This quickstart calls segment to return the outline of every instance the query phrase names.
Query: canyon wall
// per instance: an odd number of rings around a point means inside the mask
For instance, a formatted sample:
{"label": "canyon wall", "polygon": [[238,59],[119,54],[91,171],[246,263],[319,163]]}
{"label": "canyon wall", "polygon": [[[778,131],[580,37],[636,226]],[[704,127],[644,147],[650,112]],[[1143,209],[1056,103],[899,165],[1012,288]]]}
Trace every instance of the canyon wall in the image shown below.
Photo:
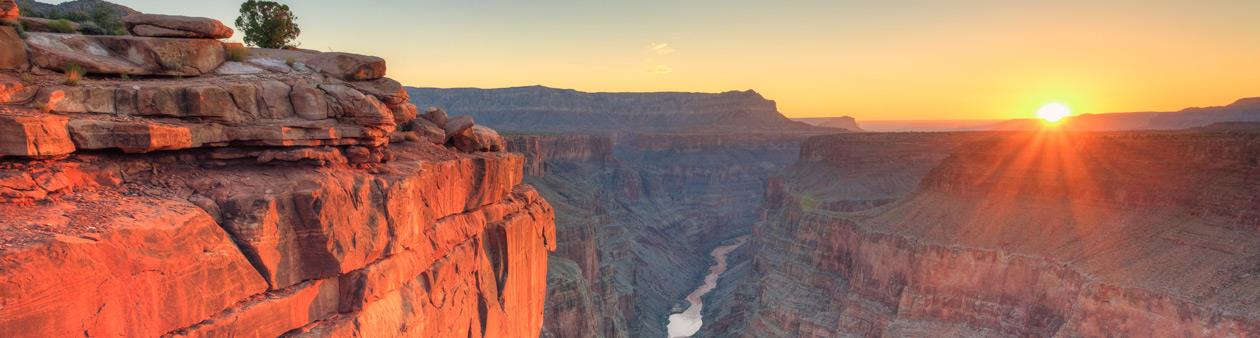
{"label": "canyon wall", "polygon": [[551,135],[509,135],[509,148],[523,152],[527,163],[541,163],[540,168],[525,179],[556,207],[557,248],[550,261],[545,337],[616,337],[665,336],[665,321],[702,277],[711,261],[707,251],[721,242],[748,233],[748,225],[756,219],[756,206],[761,203],[761,195],[756,193],[770,175],[795,160],[802,134],[779,134],[705,135],[697,134]]}
{"label": "canyon wall", "polygon": [[841,130],[817,127],[787,119],[777,111],[775,102],[766,99],[754,91],[733,91],[713,94],[668,92],[652,93],[589,93],[572,90],[533,86],[497,89],[456,88],[452,89],[430,88],[407,88],[416,105],[442,107],[454,113],[474,116],[478,122],[500,130],[520,132],[554,132],[577,133],[640,132],[751,131],[775,132],[792,131],[820,132]]}
{"label": "canyon wall", "polygon": [[469,89],[407,88],[415,105],[443,107],[453,113],[473,115],[479,123],[510,132],[507,149],[524,154],[527,179],[556,208],[557,249],[549,262],[546,337],[664,337],[668,314],[681,310],[685,295],[698,284],[711,261],[709,251],[721,242],[747,234],[762,201],[761,192],[769,177],[797,159],[800,142],[810,135],[845,132],[841,129],[816,127],[789,120],[777,111],[775,103],[752,91],[716,93],[589,93],[535,86],[499,89]]}
{"label": "canyon wall", "polygon": [[[0,66],[0,286],[0,335],[8,337],[126,336],[131,337],[489,337],[536,336],[543,326],[549,253],[556,248],[554,209],[524,180],[524,156],[503,152],[503,141],[494,130],[433,111],[420,117],[399,83],[384,77],[386,63],[380,58],[344,53],[254,49],[243,60],[228,61],[224,39],[233,32],[213,19],[145,15],[126,18],[132,36],[99,36],[52,33],[0,34],[0,45],[17,44],[18,57]],[[145,35],[144,25],[168,27],[169,21],[195,21],[191,31],[156,30],[196,39]],[[87,71],[77,82],[57,70],[66,62],[77,62]]]}
{"label": "canyon wall", "polygon": [[805,142],[800,161],[768,185],[764,220],[754,227],[746,273],[724,279],[713,301],[727,309],[711,311],[716,320],[706,321],[702,336],[1161,336],[1250,336],[1260,332],[1258,313],[1256,228],[1260,221],[1253,207],[1260,198],[1255,182],[1260,175],[1260,134],[1252,128],[1166,132],[1095,133],[871,134],[818,137]]}

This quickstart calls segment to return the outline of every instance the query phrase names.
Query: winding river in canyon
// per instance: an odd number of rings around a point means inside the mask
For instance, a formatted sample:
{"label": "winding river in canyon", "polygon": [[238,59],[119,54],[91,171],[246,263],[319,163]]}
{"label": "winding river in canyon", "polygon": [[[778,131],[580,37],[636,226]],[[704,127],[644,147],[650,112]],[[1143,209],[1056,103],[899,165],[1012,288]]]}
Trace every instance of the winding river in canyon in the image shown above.
{"label": "winding river in canyon", "polygon": [[737,239],[735,243],[718,247],[713,250],[711,254],[715,262],[701,284],[685,298],[690,304],[685,311],[673,314],[669,317],[668,327],[668,337],[672,338],[683,337],[690,337],[700,330],[703,323],[702,319],[703,297],[715,288],[718,278],[727,270],[727,256],[746,241],[747,237],[745,236]]}

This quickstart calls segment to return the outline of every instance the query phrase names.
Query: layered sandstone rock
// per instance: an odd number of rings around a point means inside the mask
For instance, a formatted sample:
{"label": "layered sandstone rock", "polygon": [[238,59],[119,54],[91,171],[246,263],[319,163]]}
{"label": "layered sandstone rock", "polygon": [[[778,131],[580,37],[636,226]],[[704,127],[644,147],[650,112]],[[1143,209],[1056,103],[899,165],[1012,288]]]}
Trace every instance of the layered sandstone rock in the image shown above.
{"label": "layered sandstone rock", "polygon": [[[56,196],[57,203],[1,204],[3,242],[0,246],[1,278],[8,286],[0,294],[6,305],[0,312],[0,329],[21,336],[62,336],[70,334],[152,336],[167,334],[194,336],[252,335],[277,336],[290,331],[307,334],[504,336],[509,332],[537,332],[540,327],[547,254],[555,245],[551,207],[528,186],[520,186],[522,158],[506,154],[459,155],[431,144],[409,143],[390,150],[396,160],[372,172],[336,166],[315,170],[306,166],[257,165],[236,161],[221,168],[202,168],[186,155],[152,155],[122,158],[81,155],[56,163],[10,163],[5,173],[29,172],[37,186]],[[408,311],[398,312],[400,303],[412,304]]]}
{"label": "layered sandstone rock", "polygon": [[[765,220],[754,229],[751,261],[754,273],[739,286],[727,305],[745,307],[747,311],[728,313],[707,326],[704,334],[718,336],[934,336],[1246,336],[1260,333],[1254,272],[1255,225],[1260,219],[1250,207],[1260,192],[1244,182],[1259,178],[1255,130],[1198,131],[1090,134],[1054,133],[851,135],[812,139],[802,152],[802,161],[768,189]],[[896,179],[869,181],[875,175]],[[932,142],[944,147],[920,146]]]}
{"label": "layered sandstone rock", "polygon": [[525,171],[527,175],[538,177],[546,176],[548,166],[566,162],[592,162],[603,165],[614,161],[612,138],[590,135],[576,135],[572,134],[558,135],[538,135],[518,134],[508,136],[507,144],[509,151],[523,154],[525,158]]}
{"label": "layered sandstone rock", "polygon": [[348,53],[330,52],[328,53],[321,53],[307,61],[309,66],[329,76],[348,81],[363,81],[379,79],[385,75],[387,65],[383,59],[376,57]]}
{"label": "layered sandstone rock", "polygon": [[71,64],[81,66],[89,73],[139,75],[197,76],[210,73],[225,61],[226,55],[221,42],[207,39],[182,39],[127,36],[101,36],[49,33],[28,33],[26,42],[31,54],[31,62],[40,67],[60,70]]}
{"label": "layered sandstone rock", "polygon": [[[474,124],[453,139],[472,138],[471,146],[458,147],[442,137],[405,137],[417,116],[400,84],[384,77],[383,60],[366,58],[368,66],[352,68],[352,80],[326,76],[304,64],[321,56],[316,52],[259,50],[241,63],[259,70],[248,74],[217,69],[240,66],[220,61],[195,66],[207,52],[223,53],[221,41],[143,37],[91,37],[32,33],[25,43],[39,60],[29,72],[0,71],[0,285],[0,334],[7,337],[126,336],[502,337],[539,335],[543,322],[547,256],[556,246],[553,207],[523,180],[523,157],[503,152],[496,132]],[[50,60],[84,60],[90,76],[75,83],[55,71]],[[159,17],[133,21],[188,32],[206,33],[187,18]]]}
{"label": "layered sandstone rock", "polygon": [[127,29],[132,35],[150,37],[189,38],[223,39],[230,38],[233,34],[233,30],[229,28],[218,20],[205,18],[170,15],[146,14],[135,14],[123,17],[123,21]]}

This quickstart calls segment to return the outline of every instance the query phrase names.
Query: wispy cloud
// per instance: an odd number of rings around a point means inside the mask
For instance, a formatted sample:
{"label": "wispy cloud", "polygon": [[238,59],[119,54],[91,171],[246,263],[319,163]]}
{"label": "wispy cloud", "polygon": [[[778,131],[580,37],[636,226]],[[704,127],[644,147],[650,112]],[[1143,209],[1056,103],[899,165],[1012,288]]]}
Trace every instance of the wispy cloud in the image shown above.
{"label": "wispy cloud", "polygon": [[657,60],[663,58],[669,58],[665,56],[676,52],[668,43],[651,43],[645,48],[648,55],[643,62],[643,68],[645,73],[659,75],[669,74],[673,72],[673,69],[662,61]]}
{"label": "wispy cloud", "polygon": [[667,43],[653,43],[649,45],[648,49],[657,55],[667,55],[676,51]]}
{"label": "wispy cloud", "polygon": [[651,74],[669,74],[673,72],[672,68],[666,65],[662,64],[650,64],[645,67],[645,72]]}

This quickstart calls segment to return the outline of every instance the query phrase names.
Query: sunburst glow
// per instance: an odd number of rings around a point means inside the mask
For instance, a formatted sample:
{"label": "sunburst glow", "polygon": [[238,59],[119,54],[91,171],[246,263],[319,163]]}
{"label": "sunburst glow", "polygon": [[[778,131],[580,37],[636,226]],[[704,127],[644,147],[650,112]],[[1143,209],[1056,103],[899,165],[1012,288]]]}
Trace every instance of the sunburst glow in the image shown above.
{"label": "sunburst glow", "polygon": [[1037,110],[1036,116],[1050,123],[1058,122],[1072,113],[1070,107],[1062,103],[1053,102],[1044,105]]}

